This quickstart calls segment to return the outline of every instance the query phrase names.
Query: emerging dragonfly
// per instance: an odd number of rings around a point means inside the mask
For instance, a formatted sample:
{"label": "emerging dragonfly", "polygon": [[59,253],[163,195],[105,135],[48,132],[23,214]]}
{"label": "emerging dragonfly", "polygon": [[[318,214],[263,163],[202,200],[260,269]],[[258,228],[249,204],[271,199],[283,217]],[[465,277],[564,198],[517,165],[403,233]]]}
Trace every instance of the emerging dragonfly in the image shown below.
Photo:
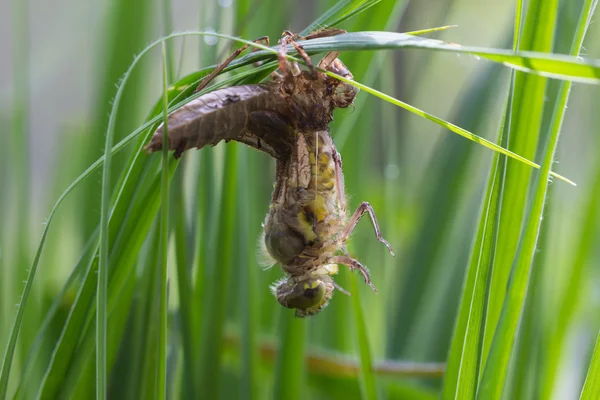
{"label": "emerging dragonfly", "polygon": [[[241,142],[267,153],[276,158],[276,181],[270,207],[264,223],[263,242],[272,261],[269,266],[278,262],[287,276],[273,285],[272,290],[278,301],[285,307],[295,309],[295,316],[302,317],[314,315],[327,306],[335,287],[344,292],[332,279],[339,263],[361,272],[366,282],[376,291],[366,268],[348,254],[345,245],[360,218],[368,212],[378,240],[386,245],[393,256],[392,248],[382,236],[372,207],[364,201],[348,219],[341,158],[329,134],[329,126],[334,108],[345,108],[352,104],[358,90],[354,86],[330,77],[315,68],[294,34],[286,31],[281,39],[278,58],[280,73],[274,73],[271,83],[237,86],[214,91],[201,96],[175,111],[168,118],[168,146],[177,159],[187,149],[215,145],[221,140]],[[319,62],[318,67],[349,79],[354,77],[338,58],[339,52],[330,52]],[[301,71],[297,64],[288,62],[285,57],[287,44],[292,44],[308,65],[310,71]],[[221,70],[248,46],[245,46],[234,53],[198,86],[197,91],[205,87]],[[162,125],[155,133],[146,148],[149,153],[162,149]],[[325,30],[301,39],[338,34],[341,30]]]}

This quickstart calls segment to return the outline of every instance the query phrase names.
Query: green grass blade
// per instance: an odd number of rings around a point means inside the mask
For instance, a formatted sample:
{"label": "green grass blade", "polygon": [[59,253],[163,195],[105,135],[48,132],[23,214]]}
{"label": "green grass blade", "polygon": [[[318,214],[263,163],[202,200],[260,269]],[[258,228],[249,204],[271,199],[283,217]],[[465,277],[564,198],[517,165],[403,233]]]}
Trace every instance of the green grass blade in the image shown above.
{"label": "green grass blade", "polygon": [[580,398],[580,400],[594,400],[600,398],[600,335],[599,335],[596,342],[592,356],[589,368],[582,391]]}
{"label": "green grass blade", "polygon": [[[539,51],[520,51],[516,53],[510,50],[467,46],[426,38],[414,36],[404,33],[369,31],[363,32],[354,32],[328,37],[318,38],[303,42],[303,46],[308,53],[314,53],[334,50],[345,51],[358,51],[409,48],[424,49],[472,55],[503,64],[511,68],[544,76],[558,79],[578,81],[584,83],[600,83],[600,60],[579,58],[571,55],[551,54]],[[258,57],[265,53],[252,55]]]}
{"label": "green grass blade", "polygon": [[[94,258],[90,261],[86,272],[68,317],[64,324],[64,328],[58,341],[55,346],[51,359],[38,393],[38,398],[43,399],[53,399],[58,395],[64,376],[64,372],[68,367],[75,353],[80,333],[84,328],[90,304],[93,300],[95,291],[94,288],[96,281],[92,278],[96,273],[98,266],[98,260]],[[98,245],[96,245],[94,254],[98,251]]]}
{"label": "green grass blade", "polygon": [[366,399],[371,400],[378,399],[378,395],[377,388],[373,371],[373,363],[364,316],[360,300],[359,289],[356,275],[352,274],[349,279],[350,283],[350,291],[352,294],[352,301],[355,324],[356,339],[359,351],[360,367],[360,384],[362,399]]}
{"label": "green grass blade", "polygon": [[381,0],[340,0],[332,7],[324,13],[320,15],[317,19],[302,31],[299,35],[306,35],[312,32],[317,31],[326,27],[334,27],[346,20],[362,12],[376,4]]}
{"label": "green grass blade", "polygon": [[[481,383],[481,390],[478,394],[479,398],[486,399],[501,399],[518,325],[525,302],[530,272],[538,239],[546,197],[550,168],[553,162],[571,86],[570,82],[562,82],[559,90],[554,109],[548,139],[543,155],[542,167],[535,188],[532,206],[529,212],[518,254],[515,262],[506,300],[503,307]],[[590,13],[593,9],[592,4],[596,2],[590,0],[586,4],[581,15],[571,51],[573,55],[579,54],[590,19]]]}
{"label": "green grass blade", "polygon": [[[417,115],[427,119],[457,134],[483,146],[505,155],[524,164],[534,168],[539,169],[539,165],[529,160],[486,139],[476,135],[464,129],[433,115],[385,94],[377,90],[329,72],[327,74],[348,83],[361,89],[392,104],[405,109]],[[558,174],[551,172],[550,175],[566,182],[576,187],[574,182]]]}
{"label": "green grass blade", "polygon": [[[167,263],[169,234],[169,163],[168,159],[169,155],[167,146],[163,146],[162,153],[161,192],[161,212],[160,235],[161,260],[160,267],[160,291],[159,328],[158,357],[158,382],[156,395],[158,399],[166,399],[167,393],[167,336],[168,300],[167,296],[168,282],[168,267]],[[167,122],[168,116],[168,73],[166,44],[162,41],[163,81],[163,120]],[[165,123],[163,130],[163,143],[168,143],[168,128]]]}
{"label": "green grass blade", "polygon": [[305,389],[306,367],[304,360],[304,352],[305,354],[307,320],[295,317],[289,310],[283,310],[280,323],[281,325],[279,337],[281,338],[280,349],[276,365],[275,380],[275,387],[273,393],[273,399],[280,399],[299,400],[307,397]]}
{"label": "green grass blade", "polygon": [[[492,262],[492,248],[496,232],[495,224],[498,204],[498,187],[501,176],[498,152],[492,162],[485,196],[480,216],[478,229],[467,270],[461,303],[453,340],[450,351],[444,385],[443,394],[443,399],[465,399],[474,398],[479,380],[481,355],[481,342],[484,324],[486,300],[489,276]],[[500,127],[501,134],[504,127]]]}
{"label": "green grass blade", "polygon": [[[94,172],[104,165],[106,158],[106,154],[95,162],[85,171],[69,185],[69,186],[60,196],[52,208],[47,218],[37,251],[28,274],[11,330],[9,340],[2,363],[2,371],[0,374],[0,391],[6,391],[8,386],[8,379],[19,333],[22,324],[24,312],[28,302],[36,273],[49,230],[55,214],[59,207],[68,195]],[[145,54],[161,42],[170,38],[184,36],[181,34],[173,34],[168,37],[156,41],[152,43],[147,47],[135,58],[126,74],[124,76],[113,103],[113,110],[116,114],[122,95],[122,90],[130,75],[134,68]],[[121,150],[147,128],[160,119],[160,116],[155,118],[122,140],[113,148],[109,147],[109,154],[113,154]],[[113,122],[112,127],[109,123],[109,131],[114,128],[114,118],[110,117]],[[209,33],[199,32],[198,35],[211,34]],[[235,39],[235,38],[225,35],[228,38]],[[217,36],[224,36],[217,34],[213,34]]]}
{"label": "green grass blade", "polygon": [[[12,170],[12,186],[4,182],[4,192],[3,197],[14,191],[14,208],[10,211],[16,214],[18,218],[11,234],[16,236],[17,255],[15,260],[6,263],[2,260],[3,252],[2,246],[10,246],[9,242],[0,241],[0,267],[4,267],[0,289],[7,294],[7,304],[12,304],[15,298],[12,288],[21,283],[24,272],[19,270],[19,266],[26,265],[30,256],[28,243],[29,233],[29,213],[28,206],[30,197],[29,148],[29,114],[30,70],[29,53],[31,49],[29,39],[29,1],[11,1],[12,15],[14,82],[12,112],[13,121],[9,144],[12,142],[12,150],[7,154],[9,161],[6,171]],[[10,330],[9,339],[0,368],[0,399],[6,398],[15,349],[17,345],[17,340],[23,320],[23,315],[17,310],[17,316]],[[29,293],[24,292],[19,302],[19,310],[23,302],[27,303]],[[3,343],[4,329],[0,329],[0,339]],[[22,341],[24,347],[30,345],[30,340]]]}
{"label": "green grass blade", "polygon": [[221,205],[217,221],[218,226],[212,226],[211,233],[216,236],[215,259],[209,264],[213,267],[211,283],[206,292],[204,314],[202,325],[201,355],[202,359],[201,372],[201,383],[199,387],[203,398],[216,398],[219,391],[219,375],[222,357],[223,336],[226,310],[230,296],[229,291],[234,259],[232,249],[226,247],[225,243],[231,243],[236,231],[236,225],[237,179],[236,175],[237,165],[237,146],[226,146],[224,164]]}

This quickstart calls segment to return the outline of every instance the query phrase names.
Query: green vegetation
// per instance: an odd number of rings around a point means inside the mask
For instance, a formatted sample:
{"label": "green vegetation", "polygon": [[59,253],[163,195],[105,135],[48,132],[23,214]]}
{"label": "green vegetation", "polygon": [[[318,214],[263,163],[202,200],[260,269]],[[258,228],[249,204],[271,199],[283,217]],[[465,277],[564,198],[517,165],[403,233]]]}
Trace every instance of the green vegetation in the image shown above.
{"label": "green vegetation", "polygon": [[[4,350],[0,375],[0,399],[107,398],[388,399],[525,399],[600,398],[600,321],[597,302],[600,222],[599,100],[600,54],[598,25],[590,24],[598,0],[498,2],[492,12],[469,0],[449,0],[433,7],[423,2],[349,0],[316,2],[314,11],[295,2],[241,0],[228,7],[203,2],[197,31],[173,33],[172,4],[135,0],[111,3],[96,57],[97,73],[92,83],[93,114],[57,137],[54,170],[37,170],[31,149],[39,145],[31,126],[37,110],[28,106],[38,93],[30,78],[35,55],[30,54],[28,1],[15,0],[12,31],[13,99],[0,116],[12,130],[0,152],[0,219],[0,349]],[[365,221],[356,230],[349,250],[369,267],[378,295],[344,267],[335,280],[353,294],[349,297],[337,292],[326,310],[311,319],[298,319],[276,302],[268,286],[283,275],[277,267],[262,271],[255,260],[262,222],[268,208],[275,164],[265,155],[235,143],[189,152],[178,162],[165,152],[148,156],[141,149],[168,112],[203,93],[192,94],[197,82],[234,48],[266,34],[273,41],[290,26],[306,34],[325,25],[345,28],[350,34],[304,42],[305,50],[315,58],[337,48],[361,89],[354,108],[336,111],[332,134],[342,156],[351,209],[365,199],[374,206],[384,235],[397,252],[392,259]],[[255,45],[260,50],[238,58],[206,92],[220,86],[259,82],[277,67],[273,48]],[[155,13],[160,13],[161,31],[153,30]],[[38,175],[48,181],[37,191]],[[293,17],[306,18],[302,27]]]}

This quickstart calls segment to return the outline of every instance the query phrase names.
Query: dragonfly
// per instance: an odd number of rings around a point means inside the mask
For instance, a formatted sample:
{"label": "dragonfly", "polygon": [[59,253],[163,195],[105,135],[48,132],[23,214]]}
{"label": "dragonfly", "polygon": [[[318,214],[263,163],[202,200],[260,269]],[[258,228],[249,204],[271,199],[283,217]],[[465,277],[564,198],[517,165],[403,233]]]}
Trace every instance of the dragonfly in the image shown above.
{"label": "dragonfly", "polygon": [[[358,92],[357,88],[348,83],[329,76],[321,71],[329,71],[349,80],[353,80],[352,72],[340,61],[338,51],[327,52],[315,68],[300,41],[345,32],[335,29],[317,32],[304,38],[286,31],[281,38],[278,54],[279,68],[266,83],[228,87],[204,94],[171,113],[168,117],[168,150],[174,150],[174,157],[178,158],[188,149],[212,146],[223,140],[240,142],[271,155],[276,161],[276,177],[270,205],[263,227],[261,246],[267,259],[265,266],[279,264],[286,276],[272,285],[272,291],[279,303],[286,308],[295,309],[296,317],[308,317],[317,314],[327,306],[336,289],[347,294],[333,279],[340,264],[359,271],[368,285],[377,293],[367,268],[349,254],[346,244],[362,216],[368,213],[377,237],[394,256],[393,248],[382,236],[374,210],[368,202],[362,202],[352,214],[348,217],[341,158],[330,135],[329,127],[334,109],[351,107]],[[200,83],[196,91],[201,90],[236,57],[249,46],[245,46],[235,52]],[[145,148],[150,154],[163,148],[163,124],[156,131]],[[305,62],[309,70],[301,70],[297,63],[286,60],[287,48],[291,44]]]}

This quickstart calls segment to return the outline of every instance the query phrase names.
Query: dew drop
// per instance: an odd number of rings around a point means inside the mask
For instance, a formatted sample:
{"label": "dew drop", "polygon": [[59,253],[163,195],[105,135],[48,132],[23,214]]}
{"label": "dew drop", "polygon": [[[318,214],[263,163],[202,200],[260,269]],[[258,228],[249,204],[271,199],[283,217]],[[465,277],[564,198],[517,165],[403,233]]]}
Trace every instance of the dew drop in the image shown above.
{"label": "dew drop", "polygon": [[[218,38],[215,36],[206,35],[205,37],[204,35],[204,41],[207,45],[212,46],[216,45],[218,41]],[[216,33],[216,31],[212,28],[207,28],[206,31],[208,33]]]}

